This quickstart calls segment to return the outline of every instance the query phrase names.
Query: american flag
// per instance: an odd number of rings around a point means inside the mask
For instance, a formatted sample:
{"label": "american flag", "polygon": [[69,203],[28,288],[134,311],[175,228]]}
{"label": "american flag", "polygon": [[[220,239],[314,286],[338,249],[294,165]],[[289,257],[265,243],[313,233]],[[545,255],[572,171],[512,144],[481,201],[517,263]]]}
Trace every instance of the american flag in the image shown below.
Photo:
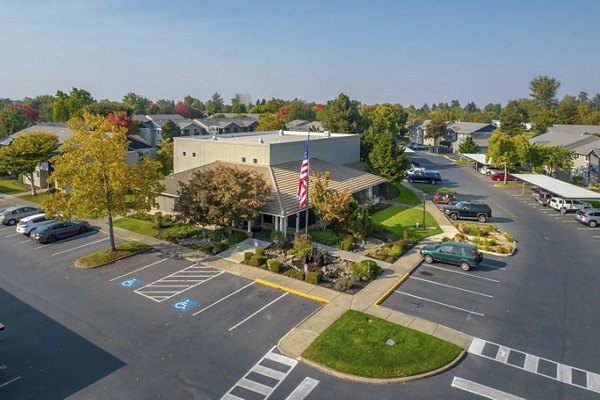
{"label": "american flag", "polygon": [[297,198],[298,198],[300,202],[299,209],[303,208],[307,205],[308,195],[307,191],[308,187],[309,165],[309,145],[307,141],[305,150],[304,157],[301,168],[300,177],[298,184]]}

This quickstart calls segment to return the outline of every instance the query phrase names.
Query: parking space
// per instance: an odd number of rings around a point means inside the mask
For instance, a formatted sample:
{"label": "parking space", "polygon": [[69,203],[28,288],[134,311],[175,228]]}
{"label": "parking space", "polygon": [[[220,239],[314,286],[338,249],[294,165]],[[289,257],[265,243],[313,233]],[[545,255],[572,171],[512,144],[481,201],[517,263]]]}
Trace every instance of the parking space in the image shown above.
{"label": "parking space", "polygon": [[487,256],[478,268],[466,272],[455,266],[441,263],[428,264],[423,262],[411,275],[382,305],[393,309],[438,322],[454,328],[460,327],[465,319],[478,318],[485,318],[491,304],[502,291],[503,276],[506,272],[507,265],[505,261]]}

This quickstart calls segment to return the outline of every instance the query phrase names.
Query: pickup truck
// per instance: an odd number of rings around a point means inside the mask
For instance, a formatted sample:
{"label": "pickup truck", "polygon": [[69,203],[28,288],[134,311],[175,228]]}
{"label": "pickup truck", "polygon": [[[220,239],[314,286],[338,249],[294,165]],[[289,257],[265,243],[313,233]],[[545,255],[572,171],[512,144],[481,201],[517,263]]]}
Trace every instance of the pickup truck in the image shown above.
{"label": "pickup truck", "polygon": [[442,180],[439,171],[418,169],[411,170],[407,174],[407,180],[412,183],[413,182],[428,182],[434,184]]}

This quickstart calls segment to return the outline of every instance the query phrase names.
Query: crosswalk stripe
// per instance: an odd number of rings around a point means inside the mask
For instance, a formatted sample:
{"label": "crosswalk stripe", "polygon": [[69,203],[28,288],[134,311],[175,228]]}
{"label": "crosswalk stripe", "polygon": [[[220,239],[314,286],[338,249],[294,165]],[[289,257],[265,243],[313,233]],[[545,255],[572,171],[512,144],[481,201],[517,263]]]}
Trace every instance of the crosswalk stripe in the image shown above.
{"label": "crosswalk stripe", "polygon": [[260,365],[258,365],[253,368],[253,372],[255,372],[277,380],[281,380],[285,377],[285,373]]}
{"label": "crosswalk stripe", "polygon": [[319,381],[308,377],[306,377],[301,383],[285,400],[304,400],[316,387],[319,383]]}
{"label": "crosswalk stripe", "polygon": [[262,394],[265,396],[269,395],[273,389],[270,387],[251,380],[244,378],[243,378],[236,384],[239,386],[257,393]]}

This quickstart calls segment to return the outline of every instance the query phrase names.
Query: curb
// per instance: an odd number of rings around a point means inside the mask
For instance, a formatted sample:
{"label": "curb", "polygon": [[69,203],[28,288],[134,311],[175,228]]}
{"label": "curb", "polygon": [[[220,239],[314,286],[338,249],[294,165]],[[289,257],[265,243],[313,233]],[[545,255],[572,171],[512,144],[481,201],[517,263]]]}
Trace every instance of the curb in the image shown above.
{"label": "curb", "polygon": [[106,262],[91,266],[82,266],[78,265],[78,260],[75,261],[73,265],[75,268],[82,269],[92,269],[111,264],[117,261],[134,256],[138,254],[140,254],[154,248],[155,247],[148,245],[151,246],[147,248],[142,250],[137,251],[133,253],[128,254]]}
{"label": "curb", "polygon": [[378,298],[373,304],[377,306],[379,306],[386,298],[390,296],[392,292],[398,288],[409,276],[412,272],[421,262],[420,262],[413,266],[410,271],[406,273],[395,283]]}
{"label": "curb", "polygon": [[435,370],[415,375],[397,378],[372,378],[359,376],[337,371],[330,368],[324,365],[305,358],[301,356],[297,358],[301,362],[324,373],[338,378],[356,382],[374,384],[389,384],[404,383],[417,380],[431,377],[447,371],[451,369],[459,363],[465,356],[467,352],[462,349],[457,357],[447,364]]}
{"label": "curb", "polygon": [[254,280],[255,282],[270,287],[284,291],[303,297],[320,302],[325,304],[330,303],[331,300],[326,299],[306,293],[284,286],[265,280],[259,278]]}

